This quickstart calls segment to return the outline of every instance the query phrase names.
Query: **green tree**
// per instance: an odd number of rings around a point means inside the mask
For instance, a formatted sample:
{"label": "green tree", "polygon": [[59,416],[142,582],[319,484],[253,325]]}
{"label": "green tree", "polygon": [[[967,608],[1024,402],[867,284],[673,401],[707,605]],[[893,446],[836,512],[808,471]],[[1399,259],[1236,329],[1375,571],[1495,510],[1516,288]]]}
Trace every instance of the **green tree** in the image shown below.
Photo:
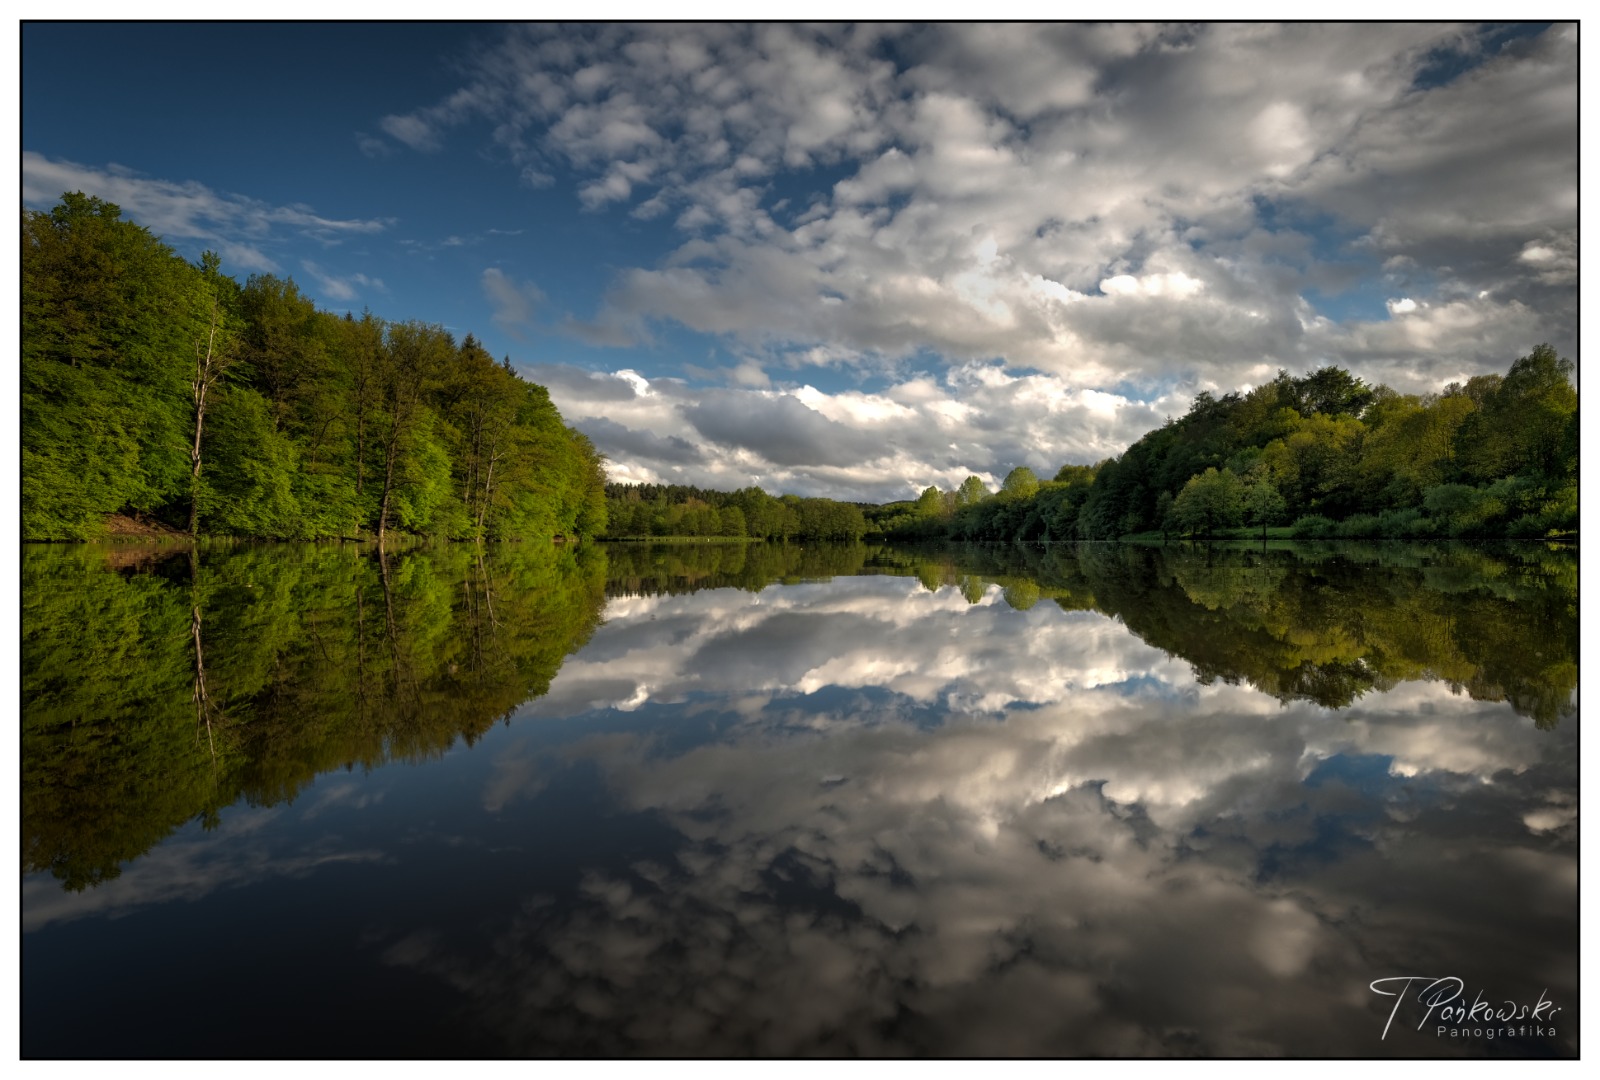
{"label": "green tree", "polygon": [[120,511],[155,512],[188,495],[192,420],[188,406],[197,316],[197,271],[145,229],[122,218],[119,206],[73,191],[49,212],[24,212],[21,269],[21,352],[22,520],[24,537],[43,539],[83,539],[99,533],[106,515]]}
{"label": "green tree", "polygon": [[1040,488],[1038,478],[1028,466],[1018,466],[1009,471],[1002,483],[1001,494],[1007,498],[1018,499],[1032,498]]}
{"label": "green tree", "polygon": [[1547,343],[1514,362],[1504,380],[1486,396],[1481,409],[1461,425],[1457,437],[1458,453],[1468,477],[1481,483],[1512,475],[1532,476],[1557,485],[1576,472],[1575,444],[1569,436],[1576,429],[1577,395],[1570,381],[1574,368],[1570,360],[1561,359]]}
{"label": "green tree", "polygon": [[1286,513],[1287,505],[1281,494],[1266,475],[1257,475],[1248,485],[1244,493],[1243,508],[1248,523],[1261,526],[1261,538],[1265,539],[1268,526],[1282,522]]}
{"label": "green tree", "polygon": [[195,520],[207,533],[243,537],[290,539],[306,536],[293,488],[299,457],[290,439],[272,425],[270,404],[256,391],[246,388],[234,388],[217,397],[212,407],[213,421],[208,430],[206,444],[211,464],[203,476],[196,476]]}
{"label": "green tree", "polygon": [[1177,526],[1193,535],[1209,535],[1220,529],[1238,525],[1244,511],[1244,485],[1240,478],[1227,469],[1220,471],[1209,467],[1203,474],[1191,478],[1173,502],[1171,516]]}
{"label": "green tree", "polygon": [[378,391],[380,404],[376,427],[383,480],[377,519],[377,539],[383,545],[398,488],[436,478],[434,447],[431,442],[432,418],[427,402],[427,392],[443,373],[454,351],[454,344],[442,328],[415,322],[390,324],[384,346],[378,357]]}

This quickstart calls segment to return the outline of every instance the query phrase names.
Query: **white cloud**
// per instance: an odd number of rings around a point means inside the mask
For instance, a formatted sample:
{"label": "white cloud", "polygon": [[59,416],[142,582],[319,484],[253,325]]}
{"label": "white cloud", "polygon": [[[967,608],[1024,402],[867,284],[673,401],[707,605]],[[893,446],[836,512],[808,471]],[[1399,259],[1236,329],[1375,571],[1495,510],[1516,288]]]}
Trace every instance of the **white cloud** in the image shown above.
{"label": "white cloud", "polygon": [[1143,401],[1123,394],[1082,389],[1071,379],[1040,373],[1021,376],[992,363],[952,369],[941,378],[925,372],[910,372],[876,390],[821,391],[812,385],[762,386],[749,360],[734,366],[729,387],[696,388],[672,379],[647,380],[632,371],[603,376],[565,365],[531,365],[524,374],[547,387],[564,417],[586,430],[609,459],[611,478],[625,482],[679,482],[729,490],[755,483],[770,491],[868,500],[913,498],[930,483],[952,489],[973,472],[995,485],[1011,468],[1024,463],[1046,478],[1066,463],[1093,463],[1119,452],[1142,433],[1187,409],[1189,396],[1173,391]]}
{"label": "white cloud", "polygon": [[341,276],[329,272],[317,263],[307,260],[301,260],[302,269],[312,278],[323,297],[336,303],[347,303],[355,299],[364,292],[383,292],[386,288],[382,280],[360,273]]}
{"label": "white cloud", "polygon": [[546,300],[543,292],[532,282],[517,283],[497,268],[491,267],[482,271],[481,284],[492,308],[491,318],[495,325],[519,340],[524,339],[525,332],[532,324],[537,309]]}
{"label": "white cloud", "polygon": [[[1480,32],[1442,25],[1006,26],[832,29],[775,26],[603,27],[584,33],[520,27],[483,50],[469,84],[438,104],[384,122],[414,145],[435,146],[453,124],[487,117],[501,152],[541,177],[572,169],[580,202],[593,211],[628,204],[639,218],[672,213],[685,242],[660,264],[623,268],[590,329],[613,343],[641,339],[650,320],[668,320],[797,362],[842,353],[879,365],[930,352],[952,361],[1000,359],[1103,389],[1132,377],[1234,387],[1259,370],[1346,362],[1361,374],[1412,371],[1407,389],[1431,388],[1434,363],[1497,371],[1539,339],[1570,352],[1575,314],[1576,39],[1565,26],[1486,55]],[[1480,292],[1475,338],[1448,338],[1466,353],[1420,356],[1415,331],[1387,335],[1322,317],[1305,298],[1345,274],[1376,274],[1379,262],[1410,267],[1409,297],[1435,311]],[[1418,75],[1450,52],[1477,64],[1445,85],[1419,88]]]}
{"label": "white cloud", "polygon": [[169,241],[199,241],[217,249],[227,272],[279,271],[279,266],[267,251],[287,231],[332,245],[343,238],[382,232],[391,222],[379,219],[329,219],[302,205],[276,206],[242,195],[218,193],[195,181],[177,182],[143,176],[115,165],[97,168],[23,151],[23,203],[41,209],[56,204],[63,192],[80,191],[119,205],[126,216]]}

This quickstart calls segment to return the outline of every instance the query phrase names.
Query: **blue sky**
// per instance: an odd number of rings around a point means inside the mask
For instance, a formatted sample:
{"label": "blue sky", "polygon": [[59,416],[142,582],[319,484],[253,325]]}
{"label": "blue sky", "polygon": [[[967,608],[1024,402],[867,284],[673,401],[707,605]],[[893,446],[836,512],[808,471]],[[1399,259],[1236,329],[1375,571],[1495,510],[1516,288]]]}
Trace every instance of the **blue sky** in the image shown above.
{"label": "blue sky", "polygon": [[1205,389],[1226,391],[1333,362],[1411,393],[1506,365],[1543,340],[1576,354],[1577,32],[1565,25],[887,26],[33,23],[21,30],[23,200],[41,209],[72,188],[110,199],[189,257],[215,247],[231,272],[289,275],[323,307],[440,323],[512,358],[610,458],[613,477],[875,499],[905,497],[974,472],[994,483],[1017,463],[1043,472],[1112,455]]}

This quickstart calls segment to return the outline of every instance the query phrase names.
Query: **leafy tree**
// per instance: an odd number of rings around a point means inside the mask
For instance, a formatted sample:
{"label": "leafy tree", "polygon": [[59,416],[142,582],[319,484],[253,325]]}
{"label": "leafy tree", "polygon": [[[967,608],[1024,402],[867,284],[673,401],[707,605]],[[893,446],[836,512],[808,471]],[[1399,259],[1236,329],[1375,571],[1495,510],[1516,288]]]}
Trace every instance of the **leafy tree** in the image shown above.
{"label": "leafy tree", "polygon": [[149,515],[197,533],[309,538],[401,529],[455,537],[593,535],[604,529],[603,460],[585,438],[565,426],[546,393],[490,359],[470,336],[459,351],[440,328],[320,313],[289,279],[257,275],[241,290],[210,253],[192,266],[110,204],[70,192],[52,212],[24,214],[22,374],[24,536],[39,539],[84,539],[98,534],[111,513]]}
{"label": "leafy tree", "polygon": [[1287,509],[1287,504],[1271,480],[1263,474],[1253,478],[1246,489],[1244,497],[1244,512],[1249,523],[1261,525],[1261,537],[1265,540],[1267,527],[1283,520]]}
{"label": "leafy tree", "polygon": [[1209,535],[1219,529],[1238,525],[1245,508],[1243,481],[1231,471],[1208,468],[1204,473],[1189,480],[1173,502],[1171,516],[1177,526],[1193,535]]}
{"label": "leafy tree", "polygon": [[1561,359],[1549,345],[1540,345],[1527,356],[1515,360],[1503,381],[1484,397],[1482,408],[1461,425],[1457,438],[1458,453],[1468,477],[1480,483],[1511,475],[1527,475],[1556,485],[1575,472],[1576,457],[1569,450],[1571,432],[1576,430],[1577,395],[1570,381],[1574,368],[1570,360]]}
{"label": "leafy tree", "polygon": [[270,404],[258,393],[247,388],[234,388],[218,398],[212,408],[213,420],[206,438],[212,465],[203,476],[196,476],[195,521],[205,525],[207,533],[242,537],[299,538],[303,535],[300,508],[293,488],[299,458],[289,438],[273,427]]}
{"label": "leafy tree", "polygon": [[1012,469],[1003,480],[1001,490],[1003,496],[1013,499],[1024,499],[1033,497],[1039,489],[1039,481],[1031,469],[1026,466],[1019,466]]}
{"label": "leafy tree", "polygon": [[[377,443],[383,480],[377,522],[377,540],[383,544],[398,490],[408,485],[437,482],[438,449],[432,442],[432,417],[427,402],[427,392],[443,374],[455,345],[441,327],[412,322],[389,325],[385,345],[378,358],[378,389],[381,403],[377,418]],[[429,508],[437,500],[431,493],[424,493],[421,502]],[[409,518],[419,520],[408,500]]]}
{"label": "leafy tree", "polygon": [[99,533],[105,515],[119,511],[155,512],[188,489],[191,418],[188,405],[198,298],[198,272],[142,227],[122,219],[119,206],[74,191],[50,212],[23,213],[21,334],[22,514],[24,536],[42,539],[82,539]]}

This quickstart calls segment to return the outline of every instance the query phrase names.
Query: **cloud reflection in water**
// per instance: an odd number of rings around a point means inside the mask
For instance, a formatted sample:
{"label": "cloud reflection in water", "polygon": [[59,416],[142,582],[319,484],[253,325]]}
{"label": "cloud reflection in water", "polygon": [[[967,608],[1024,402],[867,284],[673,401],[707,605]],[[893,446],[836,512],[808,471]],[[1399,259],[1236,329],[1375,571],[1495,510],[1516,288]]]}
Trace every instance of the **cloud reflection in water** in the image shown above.
{"label": "cloud reflection in water", "polygon": [[421,930],[390,946],[387,961],[437,975],[469,995],[476,1015],[519,1053],[694,1055],[1004,1055],[1572,1053],[1575,1020],[1553,1040],[1454,1042],[1400,1024],[1380,1043],[1388,1003],[1367,990],[1372,979],[1399,974],[1458,975],[1490,997],[1534,998],[1543,987],[1576,1018],[1574,723],[1546,732],[1502,703],[1470,701],[1437,682],[1407,682],[1340,711],[1275,700],[1246,686],[1195,683],[1191,669],[1102,615],[1041,605],[1013,611],[992,586],[979,603],[902,578],[842,578],[823,584],[612,599],[604,625],[520,721],[587,713],[610,729],[622,708],[634,722],[536,754],[529,734],[501,751],[483,801],[494,810],[534,796],[557,770],[593,768],[619,810],[652,814],[678,834],[678,846],[585,873],[574,902],[533,894],[479,946],[445,945]]}

